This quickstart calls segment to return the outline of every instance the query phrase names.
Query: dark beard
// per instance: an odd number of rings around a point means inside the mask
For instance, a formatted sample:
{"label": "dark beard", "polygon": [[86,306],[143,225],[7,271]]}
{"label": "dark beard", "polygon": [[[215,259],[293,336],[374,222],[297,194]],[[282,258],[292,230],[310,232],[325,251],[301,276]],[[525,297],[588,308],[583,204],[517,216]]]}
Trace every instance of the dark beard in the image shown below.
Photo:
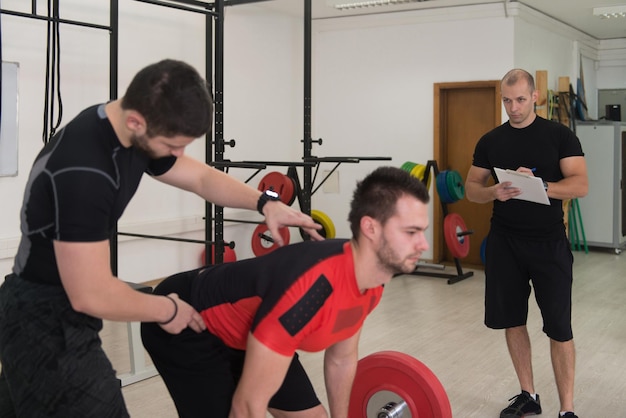
{"label": "dark beard", "polygon": [[145,135],[138,136],[133,134],[130,138],[131,146],[149,158],[154,159],[159,158],[155,154],[153,150],[149,148],[148,144],[149,140],[147,136]]}
{"label": "dark beard", "polygon": [[409,273],[413,271],[413,269],[407,268],[401,260],[397,260],[394,253],[391,250],[387,242],[383,236],[383,241],[381,249],[378,255],[378,262],[381,267],[388,272],[393,275],[405,273]]}

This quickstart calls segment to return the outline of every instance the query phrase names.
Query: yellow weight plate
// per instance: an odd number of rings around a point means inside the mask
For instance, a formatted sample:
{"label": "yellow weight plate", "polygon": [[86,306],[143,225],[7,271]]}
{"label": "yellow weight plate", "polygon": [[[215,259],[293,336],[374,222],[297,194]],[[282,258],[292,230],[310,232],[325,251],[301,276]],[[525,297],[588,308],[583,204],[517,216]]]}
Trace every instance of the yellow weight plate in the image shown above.
{"label": "yellow weight plate", "polygon": [[420,180],[421,181],[423,181],[425,172],[426,166],[419,164],[418,164],[410,171],[410,175]]}
{"label": "yellow weight plate", "polygon": [[335,238],[336,231],[335,230],[334,224],[330,218],[324,212],[317,210],[311,210],[311,216],[314,221],[322,225],[323,229],[322,231],[319,231],[321,235],[328,239]]}

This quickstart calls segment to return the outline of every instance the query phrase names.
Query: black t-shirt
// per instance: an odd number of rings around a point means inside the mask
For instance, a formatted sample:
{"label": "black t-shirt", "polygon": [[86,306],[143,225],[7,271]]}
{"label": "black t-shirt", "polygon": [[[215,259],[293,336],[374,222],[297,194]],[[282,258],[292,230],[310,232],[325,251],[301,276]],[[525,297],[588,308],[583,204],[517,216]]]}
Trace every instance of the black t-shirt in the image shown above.
{"label": "black t-shirt", "polygon": [[[477,143],[474,154],[473,165],[490,170],[495,179],[494,167],[515,170],[520,167],[535,168],[534,174],[548,182],[556,182],[564,178],[560,168],[560,159],[575,156],[584,156],[580,141],[572,131],[562,124],[546,120],[537,116],[534,122],[525,128],[514,128],[507,122],[484,135]],[[557,199],[550,199],[550,206],[515,199],[504,202],[494,201],[491,223],[493,229],[520,237],[536,239],[555,239],[563,236],[564,232],[562,201]]]}
{"label": "black t-shirt", "polygon": [[53,248],[53,240],[76,242],[95,242],[109,239],[119,218],[137,189],[144,172],[154,175],[164,174],[176,162],[174,157],[151,161],[146,154],[132,147],[126,148],[121,145],[104,111],[104,105],[96,105],[82,111],[47,143],[34,162],[26,187],[21,212],[21,240],[13,269],[14,273],[28,280],[41,283],[61,284]]}

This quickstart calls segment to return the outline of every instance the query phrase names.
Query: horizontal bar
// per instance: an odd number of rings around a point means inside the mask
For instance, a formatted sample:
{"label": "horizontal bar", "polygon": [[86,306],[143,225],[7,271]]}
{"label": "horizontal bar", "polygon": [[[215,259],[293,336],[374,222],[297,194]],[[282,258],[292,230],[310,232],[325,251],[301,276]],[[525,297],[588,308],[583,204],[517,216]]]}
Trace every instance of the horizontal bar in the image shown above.
{"label": "horizontal bar", "polygon": [[233,6],[245,4],[263,2],[270,1],[268,0],[225,0],[224,2],[224,6]]}
{"label": "horizontal bar", "polygon": [[359,163],[359,162],[358,158],[354,157],[304,157],[304,161],[311,162],[325,162],[346,163]]}
{"label": "horizontal bar", "polygon": [[145,238],[163,240],[194,243],[203,244],[208,244],[215,245],[216,243],[215,241],[199,240],[188,239],[171,237],[159,236],[153,235],[139,234],[122,232],[118,232],[117,235]]}
{"label": "horizontal bar", "polygon": [[288,162],[268,161],[245,161],[243,162],[250,163],[256,163],[265,164],[271,166],[298,166],[302,167],[313,166],[316,164],[313,162],[308,161],[302,162]]}
{"label": "horizontal bar", "polygon": [[198,0],[168,0],[166,1],[181,3],[195,6],[202,7],[208,9],[215,9],[214,3],[211,3],[205,2]]}
{"label": "horizontal bar", "polygon": [[263,224],[266,222],[262,221],[258,221],[242,220],[226,218],[221,219],[225,222],[246,223],[245,224]]}
{"label": "horizontal bar", "polygon": [[[341,156],[334,156],[332,157],[320,157],[323,158],[327,158],[348,159],[356,159],[364,161],[371,160],[380,160],[385,161],[392,160],[392,158],[391,157],[371,156],[351,156],[347,157]],[[310,157],[313,158],[317,158],[315,157]]]}
{"label": "horizontal bar", "polygon": [[136,1],[155,5],[191,12],[199,13],[216,17],[218,16],[218,13],[208,10],[204,10],[196,8],[173,4],[167,3],[163,1],[153,0],[134,0]]}
{"label": "horizontal bar", "polygon": [[223,167],[245,168],[264,169],[266,168],[266,165],[261,163],[239,162],[226,161],[214,162],[209,162],[209,165],[220,168]]}
{"label": "horizontal bar", "polygon": [[87,22],[83,22],[52,17],[42,15],[19,12],[11,10],[4,9],[0,9],[0,14],[5,14],[20,17],[28,18],[45,21],[54,22],[92,28],[105,30],[110,31],[112,27],[108,26],[100,25]]}

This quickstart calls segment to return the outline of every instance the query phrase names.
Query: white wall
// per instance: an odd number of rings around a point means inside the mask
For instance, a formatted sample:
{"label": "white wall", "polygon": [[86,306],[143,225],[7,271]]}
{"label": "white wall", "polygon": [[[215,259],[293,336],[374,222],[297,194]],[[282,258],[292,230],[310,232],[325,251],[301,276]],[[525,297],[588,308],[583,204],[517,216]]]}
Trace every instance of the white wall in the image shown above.
{"label": "white wall", "polygon": [[[315,135],[325,138],[319,156],[389,156],[392,162],[364,161],[359,164],[346,164],[340,167],[340,196],[328,194],[315,195],[313,207],[328,213],[335,222],[338,236],[349,237],[349,229],[346,221],[349,209],[350,195],[357,181],[378,165],[391,165],[399,167],[407,160],[425,165],[433,156],[433,83],[443,82],[499,79],[513,65],[513,52],[510,46],[513,41],[512,20],[501,16],[467,19],[467,10],[459,10],[454,21],[425,22],[421,12],[352,18],[348,25],[346,19],[316,22],[314,66],[315,86],[313,97]],[[500,8],[487,8],[483,12],[499,14]],[[433,257],[430,250],[424,257]]]}
{"label": "white wall", "polygon": [[[548,89],[557,90],[559,77],[565,76],[569,78],[576,94],[584,94],[590,118],[597,118],[597,69],[599,61],[598,52],[600,42],[579,31],[562,24],[557,23],[533,10],[524,8],[520,8],[515,28],[515,56],[516,66],[521,66],[528,69],[540,69],[548,71]],[[577,85],[577,78],[582,78],[585,91],[579,93]]]}
{"label": "white wall", "polygon": [[604,40],[600,42],[599,51],[599,61],[597,64],[597,85],[598,89],[622,89],[626,88],[626,38],[620,39]]}
{"label": "white wall", "polygon": [[[43,144],[41,137],[44,93],[46,22],[2,14],[3,60],[19,63],[19,172],[17,177],[0,177],[2,215],[0,219],[0,273],[2,277],[10,271],[19,236],[19,212],[24,188],[31,164]],[[120,1],[119,22],[119,95],[121,96],[134,74],[146,65],[164,58],[180,59],[189,62],[204,75],[204,19],[202,15],[130,1]],[[61,25],[61,88],[64,110],[63,125],[85,106],[109,100],[109,36],[107,31],[67,25]],[[199,199],[183,192],[161,185],[146,176],[134,201],[130,204],[120,222],[120,231],[135,232],[159,235],[176,231],[194,231],[203,228],[204,203]],[[119,252],[120,276],[129,281],[149,280],[176,271],[197,266],[202,247],[195,244],[174,244],[170,242],[121,239]],[[108,3],[100,0],[63,0],[60,12],[62,18],[108,25]],[[2,0],[3,9],[31,13],[30,3],[19,0]],[[187,152],[204,160],[203,140],[197,140]],[[154,257],[164,245],[172,251],[171,257]],[[293,108],[293,103],[285,103],[276,114],[285,114],[284,110]],[[47,14],[44,2],[39,2],[37,13]],[[287,50],[286,54],[289,60],[294,53]],[[203,239],[202,233],[196,233],[198,239]],[[155,270],[163,272],[156,275]]]}
{"label": "white wall", "polygon": [[[390,156],[392,162],[364,161],[358,164],[342,164],[339,169],[339,193],[326,193],[320,189],[313,197],[313,208],[326,212],[335,223],[338,237],[349,236],[346,220],[349,202],[356,180],[380,164],[399,165],[408,160],[423,164],[433,157],[433,83],[498,79],[514,65],[533,71],[547,68],[552,84],[559,75],[577,76],[579,65],[578,50],[584,54],[586,88],[596,80],[597,88],[626,88],[626,65],[620,55],[626,46],[601,43],[599,54],[594,51],[594,43],[557,23],[535,15],[514,2],[505,13],[502,4],[315,21],[313,33],[313,138],[323,137],[323,146],[314,145],[314,156]],[[300,18],[278,15],[259,4],[227,8],[225,29],[225,138],[237,140],[237,148],[226,148],[225,158],[236,160],[300,161],[302,155],[303,47],[303,25]],[[33,159],[41,147],[45,53],[45,23],[2,14],[3,60],[19,62],[19,176],[0,178],[0,198],[2,202],[0,221],[0,274],[9,273],[19,234],[19,211],[24,185]],[[128,0],[120,2],[119,89],[121,95],[133,75],[143,66],[166,57],[188,61],[204,74],[204,17],[194,14]],[[64,101],[64,123],[84,107],[108,99],[108,33],[97,30],[62,26],[62,89]],[[201,200],[146,178],[120,222],[120,230],[158,235],[178,233],[187,238],[202,239],[204,207]],[[120,243],[119,276],[130,281],[144,281],[196,266],[202,249],[199,245],[123,238]],[[97,0],[63,0],[61,17],[108,24],[108,2]],[[235,240],[238,258],[251,257],[250,240],[252,225],[226,224],[225,240]],[[28,12],[30,3],[22,0],[2,0],[2,8]],[[204,160],[204,142],[196,141],[187,152]],[[228,217],[260,220],[259,214],[226,212]],[[231,169],[231,174],[245,181],[253,172],[246,169]],[[291,241],[299,241],[299,234],[293,229]],[[254,188],[264,173],[249,182]],[[334,166],[322,164],[321,172]],[[285,167],[269,167],[285,173]],[[45,13],[43,1],[38,12]]]}
{"label": "white wall", "polygon": [[[19,63],[18,84],[19,105],[18,110],[18,177],[0,177],[0,198],[2,205],[0,220],[0,279],[11,270],[13,256],[17,247],[19,234],[19,210],[29,169],[35,156],[42,146],[43,114],[45,81],[44,81],[46,33],[46,23],[2,14],[3,60]],[[108,97],[108,66],[104,66],[103,56],[108,47],[108,36],[105,31],[97,30],[92,31],[77,27],[63,27],[61,31],[61,61],[63,78],[61,84],[64,94],[64,120],[74,115],[85,105],[94,101],[100,101]],[[2,9],[30,12],[30,3],[17,0],[2,0]],[[71,11],[71,19],[88,10],[94,11],[88,6],[95,4],[93,0],[85,2],[84,7],[70,1],[67,10]],[[41,13],[47,13],[41,5]],[[102,23],[101,19],[93,23]]]}
{"label": "white wall", "polygon": [[[236,139],[235,148],[226,147],[224,158],[236,161],[301,161],[302,146],[299,141],[302,137],[302,79],[303,65],[301,57],[303,27],[300,20],[267,12],[255,5],[226,8],[224,44],[224,136],[225,140]],[[196,196],[164,186],[147,177],[120,221],[120,230],[161,235],[174,231],[177,224],[181,231],[189,231],[192,239],[204,239],[204,202]],[[127,280],[148,280],[198,266],[199,255],[204,246],[195,244],[159,243],[142,241],[133,247],[132,256],[124,249],[119,260],[119,274]],[[251,238],[254,226],[230,223],[225,223],[224,237],[227,242],[235,241],[235,251],[239,259],[252,257]],[[204,27],[201,21],[196,29],[198,33],[186,41],[197,46],[192,55],[201,61],[204,59],[204,43],[193,39],[203,39]],[[229,218],[262,221],[262,216],[252,212],[227,210],[224,215]],[[251,169],[231,168],[228,172],[244,182],[255,172]],[[286,167],[268,167],[267,171],[262,172],[248,182],[254,188],[268,171],[280,171],[286,174]],[[204,144],[199,140],[187,152],[204,161]],[[167,250],[178,255],[170,258],[153,256]],[[291,229],[291,242],[301,241],[297,229]],[[150,266],[141,265],[141,260],[149,260]],[[186,220],[180,224],[175,221],[183,216]]]}

